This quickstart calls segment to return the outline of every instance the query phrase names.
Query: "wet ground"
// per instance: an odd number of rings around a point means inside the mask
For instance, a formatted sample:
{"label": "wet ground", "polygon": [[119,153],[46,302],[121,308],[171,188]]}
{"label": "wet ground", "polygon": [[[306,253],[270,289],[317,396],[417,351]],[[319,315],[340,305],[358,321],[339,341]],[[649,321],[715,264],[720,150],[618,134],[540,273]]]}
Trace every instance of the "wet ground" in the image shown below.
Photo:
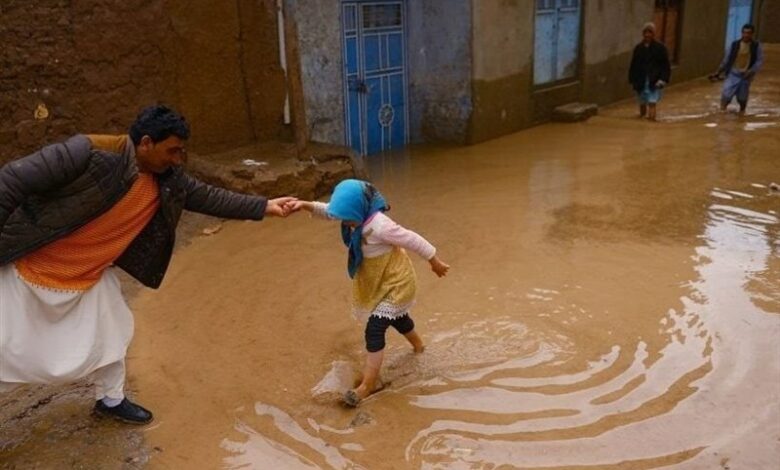
{"label": "wet ground", "polygon": [[[76,383],[57,386],[22,386],[9,393],[0,394],[0,469],[112,469],[137,470],[145,467],[153,454],[160,453],[163,449],[145,445],[143,429],[116,423],[110,420],[96,419],[89,413],[94,403],[94,391],[90,377]],[[177,250],[184,248],[192,240],[200,236],[206,236],[203,231],[215,231],[221,228],[222,222],[218,219],[198,214],[186,213],[178,227]],[[127,275],[119,272],[124,294],[128,299],[132,299],[144,288]],[[137,396],[139,392],[133,383],[128,383],[126,390],[131,397]]]}
{"label": "wet ground", "polygon": [[363,329],[349,316],[349,283],[337,226],[299,215],[287,220],[228,223],[214,236],[197,239],[177,256],[162,290],[141,292],[133,301],[137,330],[129,361],[130,382],[139,401],[156,411],[157,421],[142,431],[152,468],[365,469],[774,469],[780,466],[780,194],[769,187],[780,180],[780,49],[770,48],[746,117],[717,113],[718,84],[696,81],[670,89],[660,107],[658,124],[636,119],[633,102],[602,109],[599,116],[584,123],[546,125],[477,146],[462,148],[421,148],[371,161],[372,176],[392,204],[391,217],[431,239],[453,271],[440,280],[418,259],[419,297],[413,316],[429,348],[416,357],[401,338],[391,332],[383,375],[387,387],[354,410],[313,400],[311,390],[339,360],[361,367]]}
{"label": "wet ground", "polygon": [[[586,123],[543,126],[467,149],[410,149],[406,154],[374,159],[371,174],[392,203],[392,217],[430,238],[454,270],[440,281],[419,260],[420,299],[413,315],[429,349],[417,358],[399,336],[390,334],[389,355],[383,375],[389,386],[355,410],[314,402],[309,391],[327,373],[333,361],[345,360],[359,367],[362,348],[361,328],[348,314],[349,287],[337,227],[301,215],[285,221],[231,224],[214,237],[197,241],[178,257],[163,291],[144,293],[134,304],[139,328],[129,364],[133,381],[160,419],[145,432],[149,443],[166,449],[151,460],[153,468],[274,468],[463,469],[467,468],[584,469],[696,468],[769,469],[780,466],[780,199],[768,187],[780,178],[780,71],[773,69],[759,77],[748,117],[717,113],[718,86],[700,80],[669,91],[660,108],[662,123],[639,122],[632,103],[610,107]],[[767,69],[780,58],[771,50]]]}

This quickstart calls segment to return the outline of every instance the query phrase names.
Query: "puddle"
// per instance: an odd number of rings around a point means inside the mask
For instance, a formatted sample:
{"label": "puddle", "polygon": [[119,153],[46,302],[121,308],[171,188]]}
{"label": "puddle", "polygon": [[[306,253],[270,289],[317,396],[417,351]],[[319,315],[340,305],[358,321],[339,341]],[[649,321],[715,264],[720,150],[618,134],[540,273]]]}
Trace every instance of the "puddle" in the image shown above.
{"label": "puddle", "polygon": [[[138,331],[130,359],[131,379],[143,400],[162,420],[146,436],[166,451],[152,459],[152,467],[263,468],[406,468],[437,469],[498,468],[589,469],[718,468],[725,457],[732,468],[771,468],[780,458],[780,349],[780,232],[776,201],[762,183],[777,172],[775,140],[745,135],[747,128],[777,134],[775,123],[736,123],[734,116],[702,126],[700,110],[716,103],[719,89],[703,86],[699,95],[713,98],[701,106],[671,89],[659,110],[680,108],[679,115],[651,127],[630,118],[634,103],[609,108],[583,126],[542,126],[490,142],[463,148],[413,147],[403,153],[372,157],[369,163],[373,178],[392,204],[391,217],[428,237],[453,268],[447,279],[437,279],[422,260],[416,260],[420,299],[412,314],[428,349],[416,357],[398,334],[390,331],[382,377],[388,386],[352,411],[331,400],[317,402],[310,393],[338,360],[358,371],[362,365],[363,329],[349,316],[349,285],[337,226],[303,217],[253,223],[226,223],[220,232],[198,241],[177,256],[161,292],[147,292],[134,304]],[[754,89],[756,112],[779,107],[769,86]]]}

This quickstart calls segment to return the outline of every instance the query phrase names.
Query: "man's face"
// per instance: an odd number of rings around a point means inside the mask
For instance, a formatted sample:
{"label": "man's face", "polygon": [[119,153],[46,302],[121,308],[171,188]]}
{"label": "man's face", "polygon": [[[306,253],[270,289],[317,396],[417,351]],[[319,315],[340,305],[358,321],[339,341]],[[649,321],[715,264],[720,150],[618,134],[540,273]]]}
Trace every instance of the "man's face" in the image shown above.
{"label": "man's face", "polygon": [[646,29],[643,33],[643,38],[644,42],[648,43],[653,41],[655,37],[655,32],[650,29]]}
{"label": "man's face", "polygon": [[751,42],[753,38],[754,32],[752,29],[747,28],[743,28],[742,31],[742,38],[741,38],[743,42]]}
{"label": "man's face", "polygon": [[139,166],[141,170],[159,174],[164,172],[173,166],[179,166],[185,163],[187,159],[187,155],[183,140],[176,136],[171,136],[155,144],[149,136],[143,136],[140,142],[136,149],[136,155]]}

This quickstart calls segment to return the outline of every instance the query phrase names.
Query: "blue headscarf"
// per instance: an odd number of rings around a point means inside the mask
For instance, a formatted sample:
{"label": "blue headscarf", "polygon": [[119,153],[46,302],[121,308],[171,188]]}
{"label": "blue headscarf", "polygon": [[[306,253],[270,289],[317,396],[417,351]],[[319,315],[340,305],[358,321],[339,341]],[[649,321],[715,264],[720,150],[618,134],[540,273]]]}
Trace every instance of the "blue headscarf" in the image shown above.
{"label": "blue headscarf", "polygon": [[[383,196],[374,186],[367,182],[354,179],[348,179],[339,183],[335,188],[327,209],[328,215],[342,221],[341,229],[343,242],[348,248],[348,271],[350,278],[354,277],[363,259],[362,246],[361,247],[363,225],[372,215],[389,210],[390,208]],[[354,229],[346,225],[346,221],[356,222],[360,224]]]}

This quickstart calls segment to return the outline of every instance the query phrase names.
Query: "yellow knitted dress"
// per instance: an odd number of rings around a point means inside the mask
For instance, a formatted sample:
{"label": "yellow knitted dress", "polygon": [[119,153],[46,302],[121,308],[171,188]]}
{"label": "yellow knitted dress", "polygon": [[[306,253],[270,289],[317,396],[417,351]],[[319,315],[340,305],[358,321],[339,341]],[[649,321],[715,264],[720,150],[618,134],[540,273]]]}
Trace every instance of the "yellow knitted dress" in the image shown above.
{"label": "yellow knitted dress", "polygon": [[405,250],[395,246],[389,253],[371,258],[364,258],[353,280],[353,313],[360,319],[373,315],[393,319],[405,313],[414,305],[416,293],[416,275],[410,259]]}

